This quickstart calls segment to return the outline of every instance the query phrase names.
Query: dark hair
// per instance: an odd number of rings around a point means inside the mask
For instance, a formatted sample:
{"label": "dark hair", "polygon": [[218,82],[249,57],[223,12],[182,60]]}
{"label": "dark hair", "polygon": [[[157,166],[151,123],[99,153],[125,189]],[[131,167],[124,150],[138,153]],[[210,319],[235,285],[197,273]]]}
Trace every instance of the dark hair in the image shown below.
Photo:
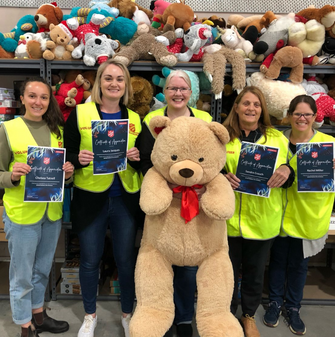
{"label": "dark hair", "polygon": [[317,112],[317,107],[315,101],[312,96],[306,95],[300,95],[291,100],[287,113],[291,116],[296,109],[296,108],[299,103],[305,103],[309,105],[314,114],[318,113]]}
{"label": "dark hair", "polygon": [[258,122],[258,126],[261,132],[265,138],[265,143],[267,139],[266,131],[273,128],[271,124],[270,118],[264,96],[260,89],[254,86],[246,86],[240,93],[236,98],[234,102],[233,106],[228,116],[223,124],[229,132],[230,140],[232,141],[236,138],[240,137],[241,133],[241,129],[240,127],[238,114],[236,112],[236,107],[240,102],[244,95],[249,92],[257,96],[261,104],[261,109],[262,111]]}
{"label": "dark hair", "polygon": [[[52,88],[47,81],[40,77],[33,77],[31,78],[27,78],[23,83],[21,87],[20,92],[21,96],[24,96],[25,91],[28,84],[34,82],[39,82],[44,84],[48,87],[50,99],[49,104],[47,110],[42,117],[42,118],[47,124],[51,132],[57,135],[57,138],[60,139],[61,137],[61,133],[59,127],[64,127],[64,119],[58,104],[52,92]],[[25,113],[25,107],[23,104],[21,107],[21,114],[24,115]]]}

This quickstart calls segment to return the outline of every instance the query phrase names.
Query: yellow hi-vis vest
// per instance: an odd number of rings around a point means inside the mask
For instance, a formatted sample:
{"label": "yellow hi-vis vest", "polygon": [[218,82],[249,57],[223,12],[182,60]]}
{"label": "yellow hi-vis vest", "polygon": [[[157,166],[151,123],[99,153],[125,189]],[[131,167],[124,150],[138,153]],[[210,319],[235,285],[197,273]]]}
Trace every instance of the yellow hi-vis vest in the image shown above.
{"label": "yellow hi-vis vest", "polygon": [[[331,214],[334,202],[335,193],[314,192],[306,193],[298,193],[297,188],[297,156],[289,150],[288,155],[290,165],[296,173],[294,182],[291,187],[283,191],[284,216],[283,219],[281,235],[287,235],[292,237],[312,240],[322,238],[327,232],[329,227]],[[334,138],[331,136],[317,131],[309,142],[334,142]]]}
{"label": "yellow hi-vis vest", "polygon": [[[114,174],[100,175],[93,175],[93,161],[88,166],[75,170],[74,179],[74,184],[77,188],[88,191],[98,193],[105,191],[112,185],[114,178]],[[101,120],[98,111],[94,102],[89,103],[81,104],[77,105],[77,119],[78,127],[81,137],[80,150],[87,150],[92,151],[92,143],[91,120]],[[118,173],[123,186],[126,192],[131,193],[135,193],[139,191],[141,183],[139,173],[127,163],[127,169]],[[128,109],[129,121],[128,148],[129,149],[135,146],[136,139],[141,131],[141,125],[140,118],[138,114]]]}
{"label": "yellow hi-vis vest", "polygon": [[[281,188],[271,188],[270,198],[261,197],[235,192],[235,212],[232,218],[227,220],[228,236],[235,237],[242,237],[248,239],[266,240],[275,237],[279,235],[283,212],[282,201],[282,193]],[[267,131],[267,142],[264,144],[264,135],[255,143],[280,148],[277,161],[276,168],[287,162],[287,157],[288,141],[279,130],[271,129]],[[226,145],[227,158],[226,160],[225,171],[236,174],[241,147],[241,143],[240,139],[236,138]]]}
{"label": "yellow hi-vis vest", "polygon": [[[149,125],[151,119],[156,116],[164,116],[166,107],[163,107],[159,109],[154,111],[153,111],[146,115],[143,121],[147,126],[148,128],[148,130],[150,130]],[[190,107],[191,110],[195,117],[203,120],[209,123],[212,121],[212,116],[208,113],[204,111],[200,110]]]}
{"label": "yellow hi-vis vest", "polygon": [[[8,216],[10,220],[18,224],[25,225],[29,225],[34,224],[41,220],[47,209],[47,216],[51,221],[55,221],[61,219],[63,202],[54,202],[50,203],[46,202],[36,202],[32,203],[28,202],[24,202],[25,182],[25,176],[21,176],[20,182],[19,186],[5,189],[4,200],[4,205]],[[15,162],[27,163],[27,151],[28,145],[33,146],[38,146],[36,142],[22,118],[19,118],[3,123],[7,137],[8,143],[15,159],[9,164],[9,171],[12,172]],[[58,148],[63,148],[63,133],[61,129],[61,139],[58,139],[55,134],[51,133],[51,147]]]}

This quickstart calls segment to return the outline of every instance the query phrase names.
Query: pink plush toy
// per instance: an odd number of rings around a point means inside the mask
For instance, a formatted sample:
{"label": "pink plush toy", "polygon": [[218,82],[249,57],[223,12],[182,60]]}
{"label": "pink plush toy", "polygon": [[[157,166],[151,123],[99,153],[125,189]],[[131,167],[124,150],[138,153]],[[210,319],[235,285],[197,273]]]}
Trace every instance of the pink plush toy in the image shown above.
{"label": "pink plush toy", "polygon": [[153,13],[154,15],[159,14],[163,15],[163,14],[165,10],[171,3],[163,0],[155,0],[157,1],[153,1]]}

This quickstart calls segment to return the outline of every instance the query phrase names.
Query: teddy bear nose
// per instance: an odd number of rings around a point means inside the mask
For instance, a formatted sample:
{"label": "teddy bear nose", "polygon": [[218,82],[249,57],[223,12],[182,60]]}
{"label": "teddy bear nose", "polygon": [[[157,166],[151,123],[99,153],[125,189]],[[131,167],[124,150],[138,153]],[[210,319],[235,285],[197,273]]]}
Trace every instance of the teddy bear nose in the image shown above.
{"label": "teddy bear nose", "polygon": [[99,45],[101,44],[101,40],[99,39],[95,39],[95,43]]}
{"label": "teddy bear nose", "polygon": [[189,178],[193,176],[194,172],[193,170],[186,168],[184,169],[179,170],[179,174],[183,177],[185,178]]}

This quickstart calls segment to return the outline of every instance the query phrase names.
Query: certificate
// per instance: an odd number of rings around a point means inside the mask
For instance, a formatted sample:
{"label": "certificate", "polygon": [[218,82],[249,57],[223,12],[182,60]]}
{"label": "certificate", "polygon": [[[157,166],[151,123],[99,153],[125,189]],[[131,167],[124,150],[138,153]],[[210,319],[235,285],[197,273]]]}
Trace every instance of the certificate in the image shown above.
{"label": "certificate", "polygon": [[298,192],[334,192],[334,171],[333,167],[334,149],[334,142],[320,142],[318,143],[296,143],[297,169]]}
{"label": "certificate", "polygon": [[62,167],[65,162],[65,156],[66,150],[62,148],[57,148],[34,146],[28,146],[27,159],[27,164],[31,167],[31,171],[26,175],[25,186],[24,201],[29,202],[62,202],[64,193],[64,182],[65,174]]}
{"label": "certificate", "polygon": [[92,121],[92,141],[94,157],[93,164],[93,175],[110,174],[126,170],[127,166],[127,159],[126,155],[128,146],[128,139],[129,119],[121,119],[119,120],[102,120]]}
{"label": "certificate", "polygon": [[271,147],[265,145],[246,142],[242,142],[239,160],[237,168],[236,175],[241,181],[239,187],[235,191],[262,197],[270,197],[270,189],[267,184],[275,169],[279,152],[279,148]]}

